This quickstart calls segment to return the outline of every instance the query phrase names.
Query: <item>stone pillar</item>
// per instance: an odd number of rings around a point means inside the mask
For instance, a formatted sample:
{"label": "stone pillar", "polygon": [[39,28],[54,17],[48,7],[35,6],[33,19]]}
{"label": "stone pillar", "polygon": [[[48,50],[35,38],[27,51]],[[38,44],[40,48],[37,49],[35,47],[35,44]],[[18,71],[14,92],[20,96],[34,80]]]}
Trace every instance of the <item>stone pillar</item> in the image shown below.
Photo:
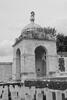
{"label": "stone pillar", "polygon": [[[49,72],[56,72],[57,70],[58,63],[57,58],[57,56],[53,55],[49,55],[48,58],[49,68]],[[54,74],[53,75],[54,77]]]}
{"label": "stone pillar", "polygon": [[12,79],[15,80],[16,80],[16,57],[13,57],[13,61],[12,70]]}
{"label": "stone pillar", "polygon": [[21,56],[21,72],[23,76],[25,64],[24,61],[25,59],[23,53]]}
{"label": "stone pillar", "polygon": [[20,78],[21,72],[21,61],[19,60],[22,60],[18,57],[16,57],[16,79],[19,80],[20,80],[21,76]]}

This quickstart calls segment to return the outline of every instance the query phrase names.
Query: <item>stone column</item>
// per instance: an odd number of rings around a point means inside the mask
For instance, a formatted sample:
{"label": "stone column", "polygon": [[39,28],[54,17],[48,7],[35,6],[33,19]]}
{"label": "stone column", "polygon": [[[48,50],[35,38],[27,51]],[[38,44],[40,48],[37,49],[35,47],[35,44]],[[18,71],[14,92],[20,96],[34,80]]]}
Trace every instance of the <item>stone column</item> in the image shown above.
{"label": "stone column", "polygon": [[15,80],[16,80],[16,57],[13,57],[13,61],[12,70],[12,79]]}
{"label": "stone column", "polygon": [[57,61],[57,57],[54,55],[49,55],[48,58],[49,67],[48,71],[53,73],[50,75],[49,73],[49,77],[55,76],[55,72],[57,71],[57,66],[58,62]]}
{"label": "stone column", "polygon": [[16,57],[16,79],[19,80],[20,80],[21,76],[20,78],[21,70],[21,59],[18,57]]}
{"label": "stone column", "polygon": [[25,59],[23,53],[21,56],[21,72],[23,76],[25,64],[24,61]]}

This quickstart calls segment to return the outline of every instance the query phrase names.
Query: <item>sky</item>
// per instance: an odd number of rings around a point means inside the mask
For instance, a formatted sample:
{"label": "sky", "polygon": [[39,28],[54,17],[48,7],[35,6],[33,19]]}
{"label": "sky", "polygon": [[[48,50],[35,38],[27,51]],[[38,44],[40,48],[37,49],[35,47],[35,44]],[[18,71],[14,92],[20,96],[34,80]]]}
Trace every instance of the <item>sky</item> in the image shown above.
{"label": "sky", "polygon": [[43,27],[47,26],[54,27],[56,28],[57,32],[64,33],[64,35],[67,35],[67,0],[0,0],[0,57],[7,56],[13,56],[13,50],[12,45],[14,42],[15,38],[16,38],[20,35],[22,30],[25,26],[26,25],[30,23],[30,12],[33,11],[35,12],[35,23],[36,23],[42,26]]}

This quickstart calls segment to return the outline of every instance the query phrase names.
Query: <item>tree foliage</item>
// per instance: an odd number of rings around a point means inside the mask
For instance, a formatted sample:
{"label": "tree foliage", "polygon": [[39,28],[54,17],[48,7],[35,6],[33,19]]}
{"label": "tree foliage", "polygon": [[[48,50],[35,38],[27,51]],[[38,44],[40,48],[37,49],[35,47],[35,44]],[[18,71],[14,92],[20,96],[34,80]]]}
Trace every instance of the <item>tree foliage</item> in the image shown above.
{"label": "tree foliage", "polygon": [[64,35],[62,34],[58,34],[56,38],[58,38],[56,40],[57,52],[60,52],[61,51],[62,53],[64,39]]}
{"label": "tree foliage", "polygon": [[67,50],[67,36],[65,36],[61,33],[58,33],[57,38],[56,36],[57,39],[56,40],[57,52],[66,52]]}
{"label": "tree foliage", "polygon": [[56,29],[55,28],[47,27],[48,28],[44,27],[44,31],[46,34],[50,34],[54,36],[56,36]]}
{"label": "tree foliage", "polygon": [[65,35],[62,33],[55,34],[57,33],[57,32],[55,28],[49,27],[44,27],[43,29],[44,33],[49,34],[53,36],[56,36],[56,42],[57,52],[67,52],[67,36],[63,36]]}

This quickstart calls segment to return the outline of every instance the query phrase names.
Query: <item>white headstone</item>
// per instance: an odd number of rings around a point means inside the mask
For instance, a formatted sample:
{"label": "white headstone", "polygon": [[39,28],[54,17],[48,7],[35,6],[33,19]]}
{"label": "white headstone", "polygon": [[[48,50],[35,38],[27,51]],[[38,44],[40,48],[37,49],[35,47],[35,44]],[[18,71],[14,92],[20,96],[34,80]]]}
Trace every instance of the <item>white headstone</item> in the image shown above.
{"label": "white headstone", "polygon": [[26,95],[26,93],[30,94],[30,88],[29,87],[25,87],[24,91],[25,93]]}
{"label": "white headstone", "polygon": [[17,92],[14,87],[11,92],[11,96],[13,100],[16,100],[17,98]]}
{"label": "white headstone", "polygon": [[61,91],[57,90],[56,93],[56,100],[62,100],[62,95]]}
{"label": "white headstone", "polygon": [[2,97],[3,95],[2,100],[8,100],[8,90],[9,89],[5,88],[3,93],[2,95]]}
{"label": "white headstone", "polygon": [[52,100],[52,93],[48,88],[48,91],[46,91],[46,100]]}
{"label": "white headstone", "polygon": [[44,94],[40,93],[36,95],[36,100],[43,100],[43,95]]}
{"label": "white headstone", "polygon": [[41,89],[38,88],[37,90],[37,94],[41,93]]}
{"label": "white headstone", "polygon": [[67,90],[64,91],[65,97],[66,99],[67,97]]}
{"label": "white headstone", "polygon": [[22,100],[25,99],[25,87],[23,85],[21,88],[20,86],[19,95],[19,96]]}
{"label": "white headstone", "polygon": [[20,88],[18,85],[15,85],[15,90],[18,92]]}
{"label": "white headstone", "polygon": [[28,94],[26,95],[25,96],[25,100],[32,100],[32,96]]}
{"label": "white headstone", "polygon": [[31,87],[30,90],[30,95],[32,96],[32,100],[33,100],[35,92],[35,88],[33,87]]}
{"label": "white headstone", "polygon": [[1,96],[2,92],[3,87],[1,85],[0,87],[0,94]]}

